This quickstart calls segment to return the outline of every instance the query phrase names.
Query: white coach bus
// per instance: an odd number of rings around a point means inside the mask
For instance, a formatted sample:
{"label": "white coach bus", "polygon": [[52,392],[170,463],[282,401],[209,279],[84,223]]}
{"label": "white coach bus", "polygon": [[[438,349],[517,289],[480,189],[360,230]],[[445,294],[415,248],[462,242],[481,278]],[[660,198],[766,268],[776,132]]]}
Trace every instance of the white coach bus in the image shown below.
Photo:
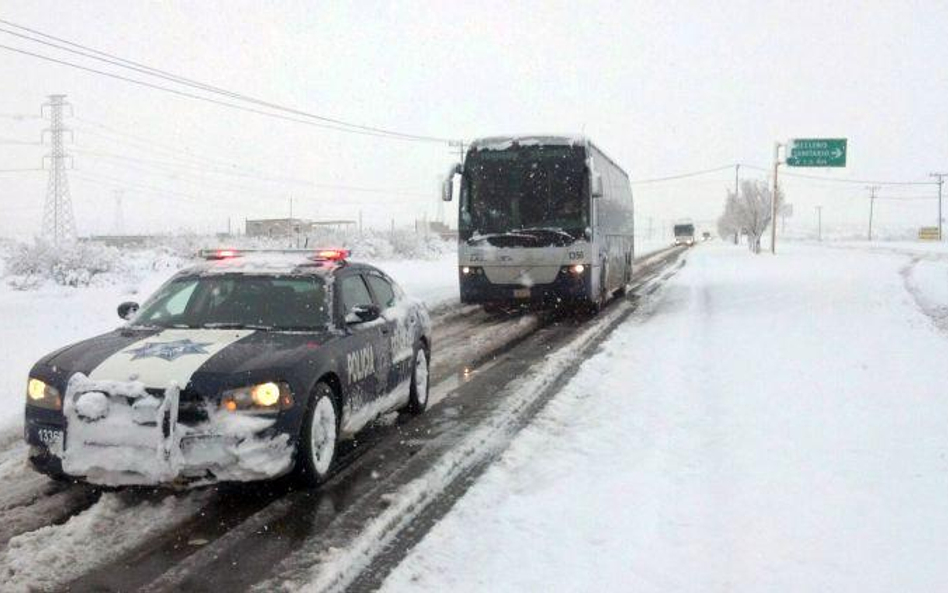
{"label": "white coach bus", "polygon": [[549,136],[489,137],[472,142],[462,164],[454,165],[443,187],[443,199],[449,201],[459,196],[459,269],[461,302],[491,307],[524,304],[580,305],[598,308],[616,292],[624,291],[631,278],[634,253],[634,220],[632,191],[627,173],[585,137]]}

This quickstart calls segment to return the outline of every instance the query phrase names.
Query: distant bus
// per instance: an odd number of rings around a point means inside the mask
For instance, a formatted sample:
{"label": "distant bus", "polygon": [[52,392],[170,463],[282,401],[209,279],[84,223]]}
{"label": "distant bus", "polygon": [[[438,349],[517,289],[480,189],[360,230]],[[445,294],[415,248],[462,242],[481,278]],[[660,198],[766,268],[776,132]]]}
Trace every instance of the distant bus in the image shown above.
{"label": "distant bus", "polygon": [[472,143],[462,164],[454,166],[444,186],[444,200],[450,200],[459,193],[459,268],[461,303],[481,304],[487,307],[535,303],[586,305],[597,309],[613,294],[624,289],[631,280],[634,251],[634,217],[631,187],[627,173],[585,137],[543,136],[483,138]]}
{"label": "distant bus", "polygon": [[693,224],[688,223],[686,224],[678,224],[674,226],[675,245],[687,245],[691,246],[694,245],[695,239],[695,229]]}

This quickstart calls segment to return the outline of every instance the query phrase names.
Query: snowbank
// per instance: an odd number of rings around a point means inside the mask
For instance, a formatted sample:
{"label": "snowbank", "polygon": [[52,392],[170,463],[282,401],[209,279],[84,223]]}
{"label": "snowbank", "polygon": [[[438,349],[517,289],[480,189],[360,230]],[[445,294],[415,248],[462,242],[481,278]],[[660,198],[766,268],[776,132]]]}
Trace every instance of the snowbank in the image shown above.
{"label": "snowbank", "polygon": [[948,580],[942,551],[948,547],[948,490],[945,373],[948,363],[948,338],[918,308],[902,282],[906,257],[787,245],[777,258],[750,255],[744,248],[719,245],[691,250],[687,265],[664,290],[662,299],[616,333],[528,428],[387,579],[384,591],[638,590],[645,591],[939,591]]}

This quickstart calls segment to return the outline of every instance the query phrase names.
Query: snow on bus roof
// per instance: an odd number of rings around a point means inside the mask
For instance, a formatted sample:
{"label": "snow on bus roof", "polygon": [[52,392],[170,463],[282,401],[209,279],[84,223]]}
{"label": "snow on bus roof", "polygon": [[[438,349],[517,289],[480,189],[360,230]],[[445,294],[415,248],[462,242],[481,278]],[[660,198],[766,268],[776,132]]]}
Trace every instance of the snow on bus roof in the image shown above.
{"label": "snow on bus roof", "polygon": [[579,135],[540,135],[522,135],[486,137],[473,140],[469,147],[474,150],[507,150],[515,143],[521,146],[552,145],[557,146],[570,146],[583,145],[587,143],[587,137]]}

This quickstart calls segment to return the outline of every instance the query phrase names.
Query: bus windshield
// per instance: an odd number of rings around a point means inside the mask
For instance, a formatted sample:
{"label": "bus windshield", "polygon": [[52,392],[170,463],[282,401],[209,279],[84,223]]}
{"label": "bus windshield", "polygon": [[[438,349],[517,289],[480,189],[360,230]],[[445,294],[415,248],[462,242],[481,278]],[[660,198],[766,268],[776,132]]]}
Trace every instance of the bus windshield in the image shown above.
{"label": "bus windshield", "polygon": [[675,236],[690,236],[694,234],[694,225],[690,224],[683,224],[679,225],[675,225],[674,232]]}
{"label": "bus windshield", "polygon": [[460,228],[468,234],[499,234],[525,230],[550,230],[564,232],[577,238],[589,224],[585,160],[583,147],[532,145],[528,146],[516,146],[503,150],[475,150],[469,153],[465,165],[467,192],[461,207]]}

